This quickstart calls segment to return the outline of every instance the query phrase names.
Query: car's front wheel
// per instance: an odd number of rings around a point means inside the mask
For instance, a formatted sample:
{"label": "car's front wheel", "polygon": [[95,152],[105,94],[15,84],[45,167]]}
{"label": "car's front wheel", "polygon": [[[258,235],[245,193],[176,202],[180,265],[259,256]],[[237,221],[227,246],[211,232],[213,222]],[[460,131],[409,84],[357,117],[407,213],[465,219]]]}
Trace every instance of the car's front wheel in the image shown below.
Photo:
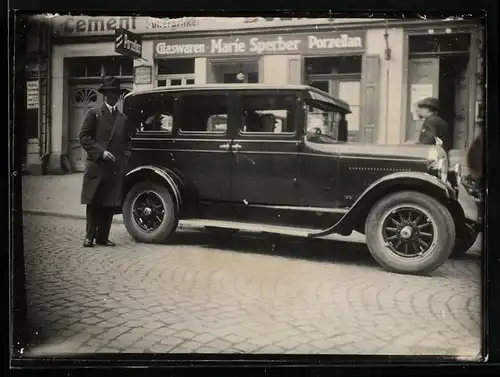
{"label": "car's front wheel", "polygon": [[125,226],[127,230],[136,241],[147,243],[163,243],[174,233],[178,225],[178,221],[172,196],[169,191],[165,186],[155,182],[141,182],[134,185],[130,191],[126,195],[123,206],[123,218]]}
{"label": "car's front wheel", "polygon": [[365,224],[365,233],[368,247],[371,253],[381,266],[390,271],[399,273],[416,274],[430,273],[442,265],[450,257],[455,240],[455,226],[452,216],[446,207],[437,200],[420,192],[405,191],[388,195],[377,202],[370,211]]}

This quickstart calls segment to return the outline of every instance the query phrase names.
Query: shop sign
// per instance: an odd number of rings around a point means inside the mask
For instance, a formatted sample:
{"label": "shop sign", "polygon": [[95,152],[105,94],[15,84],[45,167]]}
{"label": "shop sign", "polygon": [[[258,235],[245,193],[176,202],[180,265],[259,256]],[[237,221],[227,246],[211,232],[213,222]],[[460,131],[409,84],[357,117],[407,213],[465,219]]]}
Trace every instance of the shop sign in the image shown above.
{"label": "shop sign", "polygon": [[115,32],[115,52],[127,56],[134,58],[138,58],[142,57],[142,40],[141,36],[124,29],[117,29]]}
{"label": "shop sign", "polygon": [[34,80],[32,81],[27,81],[26,90],[27,88],[27,109],[38,109],[39,107],[39,91],[38,80]]}
{"label": "shop sign", "polygon": [[208,56],[286,54],[291,53],[300,54],[326,53],[363,51],[365,47],[365,31],[330,32],[306,33],[301,33],[286,35],[270,35],[250,36],[246,35],[230,37],[208,38],[173,39],[162,41],[156,41],[154,45],[154,58],[164,58],[172,56]]}
{"label": "shop sign", "polygon": [[335,25],[344,23],[361,22],[367,23],[379,21],[379,19],[327,18],[275,18],[271,19],[240,17],[203,17],[159,18],[142,16],[112,17],[73,16],[69,15],[57,15],[50,18],[56,36],[63,37],[75,37],[105,35],[112,35],[116,29],[123,28],[140,34],[145,33],[177,32],[190,31],[213,31],[255,29],[263,27],[268,28],[284,27],[305,26]]}
{"label": "shop sign", "polygon": [[151,84],[152,80],[152,67],[150,66],[138,66],[134,68],[134,83],[137,84]]}

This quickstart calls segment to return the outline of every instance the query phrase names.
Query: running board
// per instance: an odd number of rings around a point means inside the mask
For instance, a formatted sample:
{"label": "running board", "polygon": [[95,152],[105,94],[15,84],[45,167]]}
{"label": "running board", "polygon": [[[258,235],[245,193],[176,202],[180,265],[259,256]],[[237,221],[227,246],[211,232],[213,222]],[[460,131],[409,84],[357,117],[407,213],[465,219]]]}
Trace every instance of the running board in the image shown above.
{"label": "running board", "polygon": [[243,231],[272,233],[292,236],[305,237],[309,237],[317,231],[316,229],[312,229],[293,227],[287,227],[264,224],[230,221],[209,220],[199,219],[190,219],[180,221],[181,226],[204,227],[213,227],[235,229],[243,230]]}

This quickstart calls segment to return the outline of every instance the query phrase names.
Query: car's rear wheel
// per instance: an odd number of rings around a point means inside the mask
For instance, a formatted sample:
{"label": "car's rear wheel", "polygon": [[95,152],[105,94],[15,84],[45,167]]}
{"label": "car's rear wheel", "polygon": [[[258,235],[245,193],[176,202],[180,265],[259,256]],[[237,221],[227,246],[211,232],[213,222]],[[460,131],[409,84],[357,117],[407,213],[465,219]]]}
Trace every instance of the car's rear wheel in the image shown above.
{"label": "car's rear wheel", "polygon": [[172,196],[168,189],[165,186],[155,182],[141,182],[134,185],[125,198],[123,206],[123,217],[125,226],[127,230],[136,241],[147,243],[163,243],[174,233],[178,225],[178,221]]}
{"label": "car's rear wheel", "polygon": [[455,239],[455,226],[452,216],[446,207],[434,198],[419,192],[406,191],[387,195],[376,203],[370,211],[365,224],[365,231],[367,244],[371,253],[381,266],[390,271],[399,273],[414,274],[424,274],[432,272],[443,264],[449,257],[452,251]]}
{"label": "car's rear wheel", "polygon": [[205,226],[205,229],[212,234],[217,237],[229,237],[239,232],[239,229],[225,228],[215,227],[209,226]]}

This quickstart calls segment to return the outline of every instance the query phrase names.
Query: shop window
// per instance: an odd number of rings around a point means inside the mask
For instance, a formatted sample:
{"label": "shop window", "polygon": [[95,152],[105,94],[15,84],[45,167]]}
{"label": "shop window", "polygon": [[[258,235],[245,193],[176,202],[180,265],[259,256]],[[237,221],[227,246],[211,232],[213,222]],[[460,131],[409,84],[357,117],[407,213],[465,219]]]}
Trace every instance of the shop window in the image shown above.
{"label": "shop window", "polygon": [[166,75],[192,74],[196,73],[195,72],[195,60],[191,58],[192,59],[166,59],[157,61],[157,76]]}
{"label": "shop window", "polygon": [[173,127],[173,119],[175,99],[174,96],[163,94],[160,101],[154,102],[141,111],[141,126],[140,130],[144,132],[153,132],[172,133]]}
{"label": "shop window", "polygon": [[102,58],[98,57],[100,58],[88,58],[87,62],[86,63],[86,77],[102,77],[103,73],[102,64]]}
{"label": "shop window", "polygon": [[190,76],[178,75],[174,75],[176,76],[169,76],[163,77],[157,80],[157,86],[160,87],[165,87],[187,85],[194,85],[195,81],[194,77]]}
{"label": "shop window", "polygon": [[104,62],[105,72],[105,76],[120,76],[121,70],[121,64],[120,59],[116,58],[113,57]]}
{"label": "shop window", "polygon": [[[227,117],[229,105],[229,96],[220,94],[213,94],[203,95],[186,95],[181,98],[180,109],[180,114],[182,119],[181,132],[190,133],[225,133],[227,128],[227,122],[224,121]],[[192,110],[196,107],[196,111]]]}
{"label": "shop window", "polygon": [[339,81],[339,97],[341,98],[349,104],[352,113],[346,115],[346,119],[348,123],[348,136],[351,141],[357,140],[360,124],[360,81]]}
{"label": "shop window", "polygon": [[133,59],[127,57],[117,56],[113,56],[111,57],[98,57],[76,58],[69,58],[69,73],[71,78],[95,78],[105,76],[128,77],[133,77]]}
{"label": "shop window", "polygon": [[469,53],[470,38],[470,34],[452,34],[448,35],[418,35],[409,37],[409,54],[422,53],[456,52],[462,52]]}
{"label": "shop window", "polygon": [[361,73],[362,60],[362,56],[358,55],[354,56],[328,57],[308,58],[304,60],[308,75],[318,75],[341,74],[357,74]]}
{"label": "shop window", "polygon": [[121,67],[121,76],[133,76],[133,60],[129,58],[126,58],[122,60],[120,65]]}
{"label": "shop window", "polygon": [[248,95],[243,97],[243,120],[241,126],[241,131],[247,133],[260,133],[273,134],[294,133],[294,124],[293,120],[295,105],[295,97],[286,95]]}
{"label": "shop window", "polygon": [[86,75],[86,63],[84,59],[70,59],[69,62],[69,73],[70,77],[85,77]]}

